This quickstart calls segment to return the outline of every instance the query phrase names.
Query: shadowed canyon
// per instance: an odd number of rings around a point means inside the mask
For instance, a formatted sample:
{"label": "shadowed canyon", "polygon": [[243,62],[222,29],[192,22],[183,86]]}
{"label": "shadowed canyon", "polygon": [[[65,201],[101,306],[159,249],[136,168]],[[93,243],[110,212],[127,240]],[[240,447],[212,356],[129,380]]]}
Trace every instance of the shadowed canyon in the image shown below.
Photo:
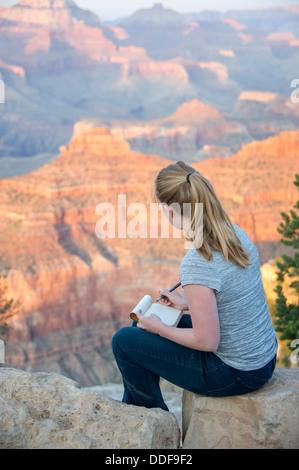
{"label": "shadowed canyon", "polygon": [[299,196],[293,184],[299,158],[299,104],[290,98],[299,56],[299,9],[295,7],[233,11],[222,13],[207,11],[182,15],[159,4],[106,25],[93,13],[81,9],[71,0],[21,0],[15,7],[0,7],[0,77],[5,84],[5,102],[0,106],[0,251],[5,265],[10,267],[6,281],[8,296],[20,301],[20,312],[9,321],[11,326],[6,347],[6,366],[35,371],[56,371],[88,386],[119,380],[110,346],[111,337],[120,326],[130,324],[128,313],[146,293],[156,298],[160,289],[178,283],[179,262],[185,253],[183,239],[143,238],[98,238],[95,233],[97,221],[96,207],[101,203],[110,203],[117,209],[118,195],[125,195],[127,203],[152,204],[154,177],[167,164],[180,159],[188,162],[209,179],[233,221],[246,231],[257,246],[262,265],[284,252],[277,229],[281,219],[280,213],[293,207]]}
{"label": "shadowed canyon", "polygon": [[[117,210],[118,194],[126,195],[127,205],[137,202],[150,205],[154,179],[159,170],[169,162],[158,156],[150,156],[132,151],[128,143],[113,135],[105,128],[87,128],[78,122],[73,138],[68,146],[62,147],[62,152],[57,160],[30,174],[0,181],[1,245],[6,264],[11,267],[7,281],[10,295],[21,300],[22,310],[13,320],[8,343],[6,361],[16,367],[57,371],[88,385],[113,381],[115,371],[111,357],[110,340],[116,328],[130,323],[128,313],[146,293],[156,297],[160,288],[176,284],[178,278],[179,262],[185,253],[183,239],[143,238],[98,238],[95,233],[96,224],[100,217],[96,214],[96,206],[102,202],[110,202]],[[212,159],[194,164],[195,168],[209,178],[233,221],[246,230],[259,249],[261,262],[265,262],[280,254],[279,237],[276,228],[280,221],[280,212],[296,202],[297,194],[290,185],[299,150],[299,130],[280,134],[264,141],[247,144],[234,156],[224,159]]]}
{"label": "shadowed canyon", "polygon": [[297,65],[299,58],[299,10],[297,6],[265,9],[230,11],[223,13],[205,11],[191,14],[181,14],[158,3],[151,8],[139,10],[130,17],[117,20],[112,24],[105,24],[94,14],[80,8],[71,0],[22,0],[13,7],[0,7],[0,77],[5,83],[6,103],[0,106],[0,152],[1,160],[0,178],[27,173],[54,159],[59,153],[59,146],[67,143],[71,137],[74,124],[85,119],[98,119],[100,126],[106,127],[127,140],[133,149],[146,154],[156,154],[171,160],[201,161],[211,157],[225,157],[235,154],[243,144],[256,140],[261,140],[278,133],[298,129],[299,113],[297,103],[290,100],[292,81],[297,78]]}

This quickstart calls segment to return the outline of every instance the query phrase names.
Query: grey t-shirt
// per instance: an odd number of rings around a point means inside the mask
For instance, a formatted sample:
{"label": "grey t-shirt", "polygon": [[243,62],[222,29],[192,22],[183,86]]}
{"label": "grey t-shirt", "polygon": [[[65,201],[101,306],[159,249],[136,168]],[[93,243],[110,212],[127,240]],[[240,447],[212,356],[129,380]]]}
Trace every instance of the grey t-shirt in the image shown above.
{"label": "grey t-shirt", "polygon": [[[229,261],[225,261],[220,252],[213,251],[213,260],[208,261],[193,248],[189,248],[180,265],[179,277],[183,287],[188,284],[200,284],[215,290],[220,326],[220,344],[215,354],[225,363],[237,369],[249,371],[263,367],[274,357],[278,347],[277,337],[271,319],[265,296],[261,277],[259,257],[257,249],[248,236],[241,228],[234,224],[237,235],[243,247],[246,251],[252,264],[244,269]],[[187,303],[187,301],[183,288],[183,295]]]}

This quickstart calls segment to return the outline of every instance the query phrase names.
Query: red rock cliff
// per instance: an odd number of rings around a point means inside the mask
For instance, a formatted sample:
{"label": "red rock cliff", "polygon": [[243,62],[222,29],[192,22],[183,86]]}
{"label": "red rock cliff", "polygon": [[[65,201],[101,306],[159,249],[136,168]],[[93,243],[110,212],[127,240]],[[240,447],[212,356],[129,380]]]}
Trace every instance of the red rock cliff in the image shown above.
{"label": "red rock cliff", "polygon": [[[8,279],[9,294],[21,301],[21,312],[13,319],[7,352],[7,364],[34,369],[54,369],[72,376],[86,384],[97,383],[103,378],[95,370],[103,365],[103,351],[108,351],[112,334],[121,323],[128,324],[128,312],[146,292],[155,297],[160,288],[176,284],[178,277],[179,262],[185,252],[182,239],[116,239],[101,240],[95,236],[95,226],[100,217],[94,213],[100,202],[110,202],[116,209],[118,194],[127,195],[127,206],[132,202],[151,203],[154,179],[160,169],[171,162],[156,156],[148,156],[131,151],[128,143],[113,135],[106,128],[91,128],[79,123],[69,145],[61,149],[62,153],[57,160],[30,174],[0,181],[0,241],[5,263],[11,267]],[[299,131],[282,134],[262,142],[255,142],[246,146],[236,155],[227,159],[215,159],[192,165],[210,179],[233,220],[246,230],[255,242],[277,242],[279,238],[276,228],[280,221],[280,211],[289,209],[298,197],[292,186],[298,154]],[[110,358],[103,369],[110,371]],[[97,359],[89,359],[92,350]]]}
{"label": "red rock cliff", "polygon": [[[213,159],[194,165],[198,170],[203,172],[213,183],[216,190],[235,222],[244,228],[255,243],[279,241],[280,236],[276,229],[281,221],[280,212],[291,209],[298,198],[298,192],[293,183],[298,166],[299,148],[299,130],[290,132],[285,132],[262,141],[255,141],[244,146],[235,156],[225,159]],[[263,262],[268,260],[262,257]]]}

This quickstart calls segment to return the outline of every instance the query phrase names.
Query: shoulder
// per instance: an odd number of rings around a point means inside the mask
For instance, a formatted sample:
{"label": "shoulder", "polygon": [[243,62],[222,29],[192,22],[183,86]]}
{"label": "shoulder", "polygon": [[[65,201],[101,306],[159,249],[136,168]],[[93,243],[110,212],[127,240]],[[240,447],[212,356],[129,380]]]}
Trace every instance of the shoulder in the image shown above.
{"label": "shoulder", "polygon": [[188,249],[188,250],[184,257],[182,259],[180,265],[180,269],[183,270],[188,268],[191,266],[196,266],[198,267],[204,264],[205,264],[206,260],[204,258],[195,248],[192,247]]}
{"label": "shoulder", "polygon": [[244,248],[251,248],[255,246],[247,233],[247,232],[242,229],[237,225],[233,223],[233,226],[235,230],[236,234]]}
{"label": "shoulder", "polygon": [[200,284],[213,289],[219,292],[221,288],[221,282],[218,269],[215,267],[219,266],[217,262],[221,262],[221,253],[213,253],[213,260],[209,261],[204,258],[195,248],[189,248],[186,254],[182,260],[180,266],[179,275],[182,286],[189,284]]}
{"label": "shoulder", "polygon": [[244,249],[247,253],[251,262],[257,261],[258,257],[259,257],[257,248],[250,238],[249,235],[245,231],[235,224],[233,224],[237,236]]}
{"label": "shoulder", "polygon": [[188,267],[192,265],[199,267],[203,269],[213,269],[213,267],[221,261],[222,257],[220,253],[215,251],[212,252],[213,256],[213,260],[209,260],[205,259],[203,255],[199,253],[196,248],[192,247],[188,249],[188,250],[184,257],[182,259],[180,264],[181,268]]}

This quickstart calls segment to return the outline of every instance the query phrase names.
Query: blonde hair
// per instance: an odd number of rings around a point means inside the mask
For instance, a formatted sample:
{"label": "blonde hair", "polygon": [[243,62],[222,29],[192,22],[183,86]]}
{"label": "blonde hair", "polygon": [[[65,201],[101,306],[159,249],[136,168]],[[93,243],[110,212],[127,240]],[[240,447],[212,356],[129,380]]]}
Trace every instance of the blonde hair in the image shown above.
{"label": "blonde hair", "polygon": [[233,225],[228,215],[224,209],[211,184],[206,178],[189,165],[182,161],[178,161],[162,169],[155,179],[155,197],[158,202],[170,205],[175,203],[179,206],[183,215],[183,205],[187,203],[191,203],[191,225],[194,235],[189,241],[195,242],[199,234],[197,229],[196,220],[198,214],[195,209],[197,203],[203,203],[202,220],[203,224],[202,239],[199,245],[195,245],[197,250],[205,259],[209,261],[213,259],[212,251],[217,251],[221,253],[225,260],[229,260],[244,269],[250,264],[247,254],[238,238]]}

